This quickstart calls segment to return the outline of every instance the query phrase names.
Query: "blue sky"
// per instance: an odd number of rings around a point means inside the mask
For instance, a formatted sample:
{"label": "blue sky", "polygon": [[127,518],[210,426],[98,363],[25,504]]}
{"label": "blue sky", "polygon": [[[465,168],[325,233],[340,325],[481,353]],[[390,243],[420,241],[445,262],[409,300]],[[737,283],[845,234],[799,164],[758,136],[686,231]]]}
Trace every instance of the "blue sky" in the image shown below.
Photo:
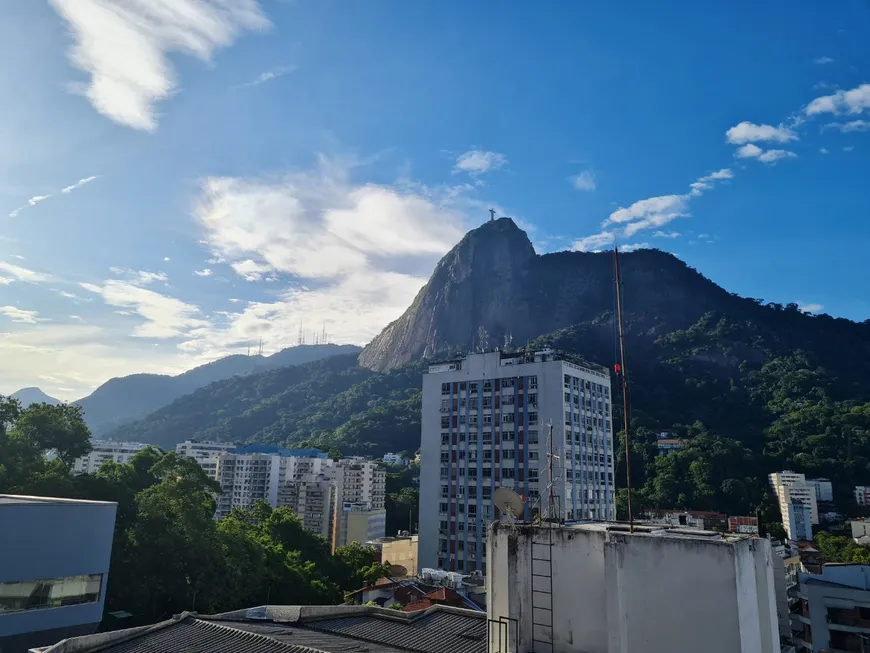
{"label": "blue sky", "polygon": [[263,339],[268,352],[296,343],[301,321],[310,335],[325,323],[333,341],[365,343],[409,304],[439,258],[494,206],[527,228],[539,251],[651,246],[673,252],[730,291],[857,320],[870,319],[870,295],[864,273],[870,242],[867,172],[870,168],[870,8],[865,2],[706,3],[334,2],[260,0],[6,0],[0,32],[0,393],[35,384],[60,398],[75,399],[110,377],[141,371],[174,373]]}

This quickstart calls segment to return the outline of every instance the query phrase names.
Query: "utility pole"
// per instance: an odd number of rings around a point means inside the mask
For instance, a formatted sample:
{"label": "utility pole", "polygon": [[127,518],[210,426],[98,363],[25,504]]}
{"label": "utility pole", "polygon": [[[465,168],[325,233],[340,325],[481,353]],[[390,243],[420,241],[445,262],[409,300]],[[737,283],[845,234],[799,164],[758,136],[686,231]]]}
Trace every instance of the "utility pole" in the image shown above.
{"label": "utility pole", "polygon": [[618,246],[614,246],[614,263],[619,342],[620,356],[620,367],[619,374],[621,382],[623,398],[625,449],[626,461],[626,480],[629,528],[629,532],[633,534],[633,522],[631,476],[629,431],[630,425],[628,381],[625,358],[624,328],[622,304],[622,283],[619,259]]}

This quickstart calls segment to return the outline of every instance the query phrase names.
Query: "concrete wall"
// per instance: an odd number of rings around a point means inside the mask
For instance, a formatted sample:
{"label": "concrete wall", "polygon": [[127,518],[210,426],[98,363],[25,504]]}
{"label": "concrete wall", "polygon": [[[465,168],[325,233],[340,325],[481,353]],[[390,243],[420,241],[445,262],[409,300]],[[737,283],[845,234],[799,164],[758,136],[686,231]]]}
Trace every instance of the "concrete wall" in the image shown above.
{"label": "concrete wall", "polygon": [[116,509],[116,503],[76,502],[52,503],[49,499],[32,503],[0,503],[0,583],[94,574],[103,574],[100,602],[96,603],[0,614],[0,638],[28,632],[67,628],[89,624],[97,624],[101,621],[109,570]]}
{"label": "concrete wall", "polygon": [[413,536],[408,538],[403,538],[388,542],[381,542],[381,558],[383,562],[388,562],[392,565],[396,565],[404,567],[408,576],[416,576],[418,567],[417,561],[418,557],[418,536]]}
{"label": "concrete wall", "polygon": [[[635,653],[639,651],[703,651],[707,653],[772,653],[779,651],[772,554],[767,540],[745,540],[733,543],[708,539],[614,532],[605,529],[564,527],[553,530],[553,653]],[[496,523],[490,534],[490,572],[487,577],[489,619],[517,619],[517,645],[508,647],[508,653],[523,653],[550,648],[545,645],[532,646],[533,632],[539,640],[546,629],[532,629],[532,620],[546,622],[547,612],[529,607],[549,605],[549,596],[532,590],[546,590],[547,579],[532,578],[532,564],[536,573],[545,573],[547,564],[532,560],[532,541],[547,542],[547,529],[520,525],[513,534]],[[534,544],[534,558],[546,557],[546,547]],[[497,646],[494,628],[491,645]]]}

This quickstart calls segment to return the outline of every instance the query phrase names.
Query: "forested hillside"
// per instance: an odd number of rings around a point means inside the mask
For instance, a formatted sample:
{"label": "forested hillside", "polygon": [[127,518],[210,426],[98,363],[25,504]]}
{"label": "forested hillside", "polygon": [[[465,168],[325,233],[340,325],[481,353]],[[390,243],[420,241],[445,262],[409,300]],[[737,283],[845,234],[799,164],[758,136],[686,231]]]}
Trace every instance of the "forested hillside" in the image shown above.
{"label": "forested hillside", "polygon": [[[768,502],[765,474],[786,467],[830,477],[845,506],[850,485],[870,482],[870,406],[870,324],[806,314],[795,305],[768,304],[728,293],[672,255],[656,250],[643,250],[624,255],[627,349],[634,426],[633,482],[639,504],[749,512]],[[359,357],[344,356],[214,383],[180,399],[141,420],[113,431],[112,438],[148,442],[167,447],[187,438],[314,446],[347,454],[381,454],[387,451],[415,451],[419,446],[420,387],[426,361],[450,353],[514,344],[537,348],[548,346],[612,369],[615,359],[612,254],[566,252],[537,257],[525,234],[505,218],[471,231],[442,261],[403,317],[387,327]],[[686,451],[657,458],[653,432],[673,428],[689,442]],[[616,423],[622,424],[619,402],[614,402]]]}

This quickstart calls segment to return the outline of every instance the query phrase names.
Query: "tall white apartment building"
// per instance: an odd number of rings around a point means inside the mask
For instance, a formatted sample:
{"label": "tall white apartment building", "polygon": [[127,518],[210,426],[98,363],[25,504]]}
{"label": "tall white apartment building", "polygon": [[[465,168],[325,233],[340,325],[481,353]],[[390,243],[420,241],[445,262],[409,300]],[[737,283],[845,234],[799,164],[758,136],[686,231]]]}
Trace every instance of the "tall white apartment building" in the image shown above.
{"label": "tall white apartment building", "polygon": [[613,460],[610,377],[605,369],[581,366],[561,359],[552,351],[473,354],[461,359],[432,365],[423,377],[419,561],[420,566],[461,572],[486,571],[486,526],[500,515],[491,502],[496,487],[510,487],[526,499],[526,518],[544,509],[542,502],[548,486],[548,422],[553,422],[552,450],[555,456],[553,484],[558,515],[565,520],[593,519],[611,520],[616,518]]}
{"label": "tall white apartment building", "polygon": [[150,445],[133,442],[120,442],[92,440],[92,450],[87,454],[74,460],[73,472],[77,474],[93,474],[104,463],[110,461],[117,463],[128,463],[140,451]]}
{"label": "tall white apartment building", "polygon": [[220,443],[192,440],[188,440],[176,445],[176,453],[182,456],[194,458],[212,480],[217,480],[217,460],[219,455],[234,449],[236,445],[229,443]]}
{"label": "tall white apartment building", "polygon": [[386,536],[385,490],[386,470],[377,463],[357,457],[339,460],[335,464],[335,504],[333,520],[332,550],[356,541],[361,543]]}
{"label": "tall white apartment building", "polygon": [[302,521],[304,527],[308,530],[327,539],[331,539],[335,498],[335,488],[332,478],[333,471],[330,467],[325,472],[317,474],[306,474],[299,478],[286,482],[279,487],[277,495],[277,507],[289,507]]}
{"label": "tall white apartment building", "polygon": [[[804,474],[786,470],[781,472],[771,473],[769,477],[769,482],[777,497],[784,528],[790,540],[811,539],[811,524],[819,524],[816,486],[808,484]],[[807,524],[806,516],[810,516]]]}

